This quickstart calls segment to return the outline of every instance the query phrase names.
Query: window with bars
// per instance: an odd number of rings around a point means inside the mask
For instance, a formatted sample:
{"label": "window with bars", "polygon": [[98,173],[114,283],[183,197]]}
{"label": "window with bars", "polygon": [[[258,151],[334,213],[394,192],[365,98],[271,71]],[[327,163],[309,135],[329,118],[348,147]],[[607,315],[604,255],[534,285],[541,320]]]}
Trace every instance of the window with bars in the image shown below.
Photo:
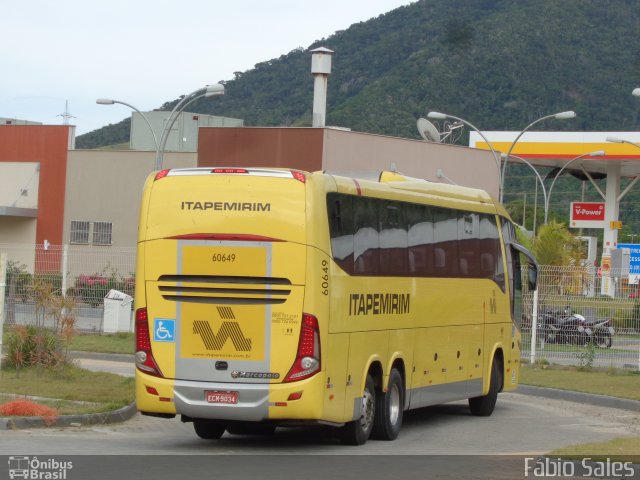
{"label": "window with bars", "polygon": [[70,239],[70,244],[89,244],[90,221],[83,221],[71,220]]}
{"label": "window with bars", "polygon": [[71,222],[70,235],[70,244],[79,244],[108,245],[112,244],[112,222],[96,222],[72,220]]}
{"label": "window with bars", "polygon": [[92,243],[95,245],[111,245],[112,241],[112,222],[93,222]]}

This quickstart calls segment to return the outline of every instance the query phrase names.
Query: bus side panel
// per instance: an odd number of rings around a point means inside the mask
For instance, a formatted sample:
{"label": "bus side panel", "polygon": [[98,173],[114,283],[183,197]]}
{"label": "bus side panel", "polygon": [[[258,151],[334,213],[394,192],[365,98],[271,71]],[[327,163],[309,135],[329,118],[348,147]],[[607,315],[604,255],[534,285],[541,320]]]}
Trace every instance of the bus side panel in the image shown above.
{"label": "bus side panel", "polygon": [[328,339],[323,347],[323,357],[325,364],[326,387],[324,393],[324,410],[323,419],[329,421],[339,423],[351,420],[352,410],[345,414],[345,405],[347,378],[347,371],[349,348],[349,334],[329,334],[324,338]]}
{"label": "bus side panel", "polygon": [[413,373],[413,361],[414,351],[413,338],[415,334],[413,329],[402,329],[400,330],[391,330],[389,336],[389,345],[388,349],[389,353],[388,360],[388,364],[384,365],[385,381],[385,387],[386,387],[393,363],[397,360],[404,365],[405,387],[405,391],[411,384]]}
{"label": "bus side panel", "polygon": [[520,369],[521,343],[521,332],[513,323],[511,326],[511,336],[509,340],[505,345],[505,362],[504,391],[514,391],[519,383]]}
{"label": "bus side panel", "polygon": [[445,375],[438,362],[438,354],[442,337],[441,333],[444,328],[432,327],[434,328],[421,328],[414,330],[414,355],[415,373],[412,379],[412,388],[417,390],[413,394],[410,404],[415,405],[420,403],[420,393],[419,389],[433,385],[444,383],[445,379]]}
{"label": "bus side panel", "polygon": [[[486,325],[485,345],[484,349],[485,353],[485,366],[483,380],[483,390],[482,394],[485,395],[489,392],[491,375],[491,369],[499,350],[501,350],[504,358],[505,355],[504,348],[510,340],[511,325],[504,323],[497,323]],[[505,357],[503,368],[503,378],[506,379],[506,359]]]}
{"label": "bus side panel", "polygon": [[354,420],[360,417],[361,397],[362,399],[366,377],[370,367],[375,362],[379,362],[382,367],[387,364],[389,339],[389,331],[370,331],[368,332],[355,332],[350,334],[349,339],[348,369],[347,372],[347,385],[345,399],[345,419]]}

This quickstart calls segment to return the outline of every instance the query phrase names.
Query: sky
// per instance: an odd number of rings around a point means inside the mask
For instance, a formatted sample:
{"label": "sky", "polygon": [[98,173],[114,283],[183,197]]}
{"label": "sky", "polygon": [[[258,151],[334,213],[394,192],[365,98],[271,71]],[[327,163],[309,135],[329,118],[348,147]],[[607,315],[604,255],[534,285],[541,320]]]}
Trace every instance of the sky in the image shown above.
{"label": "sky", "polygon": [[276,58],[300,47],[306,48],[314,42],[361,21],[365,21],[412,2],[408,0],[326,0],[319,2],[303,0],[96,0],[21,0],[3,2],[0,17],[0,117],[13,118],[62,125],[67,101],[70,124],[76,125],[78,136],[130,116],[132,110],[122,105],[96,105],[96,98],[110,98],[125,102],[147,112],[206,85],[234,78],[233,72],[251,70],[255,64]]}

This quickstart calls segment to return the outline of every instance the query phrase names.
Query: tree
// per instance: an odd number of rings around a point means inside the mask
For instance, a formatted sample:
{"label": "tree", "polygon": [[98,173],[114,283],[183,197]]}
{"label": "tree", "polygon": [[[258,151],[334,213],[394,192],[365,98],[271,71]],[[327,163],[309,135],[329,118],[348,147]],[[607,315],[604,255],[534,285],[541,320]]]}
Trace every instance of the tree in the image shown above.
{"label": "tree", "polygon": [[571,233],[563,223],[552,221],[541,226],[533,243],[532,250],[540,265],[561,266],[579,265],[584,258],[579,240]]}

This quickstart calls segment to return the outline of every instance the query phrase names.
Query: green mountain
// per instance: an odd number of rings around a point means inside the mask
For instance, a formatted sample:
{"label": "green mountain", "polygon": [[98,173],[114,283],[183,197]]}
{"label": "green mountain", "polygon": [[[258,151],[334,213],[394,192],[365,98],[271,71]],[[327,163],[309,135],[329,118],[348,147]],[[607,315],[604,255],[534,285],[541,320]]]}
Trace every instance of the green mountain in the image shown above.
{"label": "green mountain", "polygon": [[[348,127],[354,130],[418,139],[415,121],[429,110],[443,111],[467,119],[483,130],[519,130],[541,116],[565,110],[575,110],[578,118],[567,121],[547,121],[537,126],[538,130],[614,131],[637,130],[640,101],[631,97],[631,90],[640,85],[640,10],[637,0],[421,0],[334,34],[309,46],[261,63],[225,82],[225,96],[199,101],[189,106],[189,111],[243,118],[246,126],[310,126],[313,89],[309,50],[323,46],[335,51],[328,91],[327,124]],[[92,148],[128,140],[129,131],[125,121],[77,137],[77,148]],[[507,179],[509,192],[534,191],[529,173],[515,169]],[[161,109],[172,109],[175,100],[162,105]],[[552,202],[562,203],[560,193]],[[458,142],[464,144],[468,139],[463,135]]]}

